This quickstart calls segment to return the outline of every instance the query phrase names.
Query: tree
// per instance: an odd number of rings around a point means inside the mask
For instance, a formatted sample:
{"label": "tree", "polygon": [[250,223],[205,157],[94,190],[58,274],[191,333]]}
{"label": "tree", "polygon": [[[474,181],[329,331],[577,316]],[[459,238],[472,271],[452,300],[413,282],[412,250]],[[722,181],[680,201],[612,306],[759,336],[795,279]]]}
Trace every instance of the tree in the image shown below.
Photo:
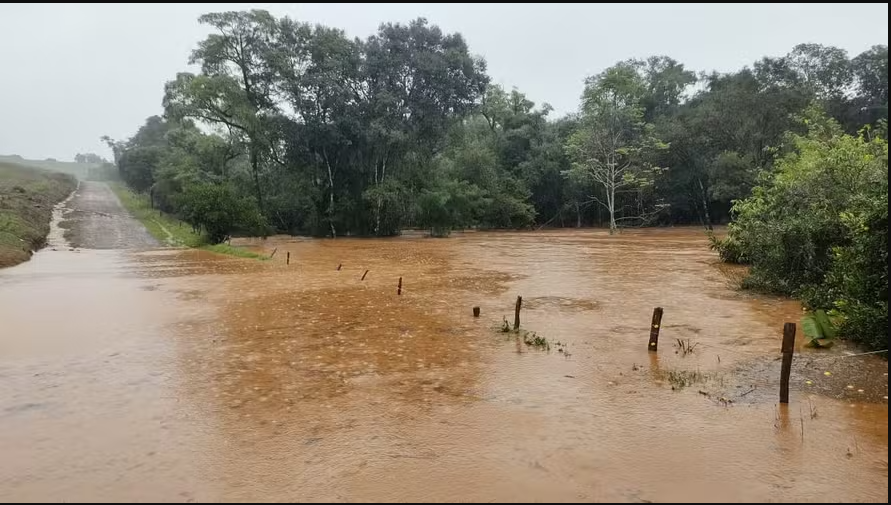
{"label": "tree", "polygon": [[853,101],[856,109],[856,118],[853,122],[858,126],[865,124],[875,124],[879,119],[888,119],[888,45],[876,45],[854,58],[851,63],[856,89],[855,97]]}
{"label": "tree", "polygon": [[397,232],[398,220],[383,222],[385,193],[411,191],[404,187],[405,178],[412,176],[404,170],[422,167],[432,156],[452,124],[472,110],[484,92],[488,79],[484,61],[470,55],[466,43],[460,34],[444,34],[436,25],[430,26],[426,19],[419,18],[406,25],[389,23],[381,25],[377,34],[370,37],[363,44],[367,98],[362,108],[365,112],[366,150],[361,154],[370,169],[371,187],[365,191],[364,199],[372,205],[371,212],[374,218],[373,228],[376,235],[389,235]]}
{"label": "tree", "polygon": [[149,191],[154,185],[157,171],[164,156],[167,145],[167,134],[171,129],[176,127],[178,123],[171,123],[158,116],[150,116],[132,138],[124,142],[116,142],[107,137],[102,137],[113,150],[121,179],[136,191]]}
{"label": "tree", "polygon": [[646,90],[641,99],[641,104],[644,108],[645,120],[652,123],[656,118],[673,113],[681,104],[685,93],[697,80],[695,73],[685,69],[684,65],[667,56],[653,56],[644,61],[632,60],[628,63],[636,67],[642,76]]}
{"label": "tree", "polygon": [[591,195],[592,200],[603,206],[609,214],[609,226],[611,235],[617,231],[619,219],[641,219],[643,216],[616,216],[621,210],[617,205],[618,193],[650,183],[655,170],[648,162],[647,157],[653,150],[667,147],[654,137],[652,125],[644,123],[644,109],[640,102],[645,90],[644,82],[632,64],[621,63],[589,79],[582,97],[583,102],[579,129],[568,140],[566,146],[567,152],[573,162],[568,175],[580,181],[590,180],[603,191],[604,199]]}
{"label": "tree", "polygon": [[247,147],[257,203],[262,214],[264,207],[261,174],[264,162],[270,158],[276,141],[269,126],[270,118],[278,113],[274,99],[273,71],[269,61],[273,50],[271,45],[278,32],[278,23],[267,11],[254,10],[247,12],[227,12],[204,14],[198,21],[216,28],[220,32],[208,36],[191,55],[190,63],[201,63],[202,75],[183,73],[166,85],[164,105],[168,115],[175,118],[192,118],[227,129],[230,136],[239,135]]}
{"label": "tree", "polygon": [[348,164],[356,159],[356,148],[361,145],[362,130],[359,125],[362,104],[367,92],[361,73],[361,43],[347,39],[341,30],[318,26],[313,28],[287,20],[282,20],[282,45],[278,49],[275,66],[280,87],[295,117],[287,121],[283,134],[288,165],[301,167],[299,176],[312,181],[310,190],[315,201],[311,214],[324,214],[331,237],[336,237],[340,226],[345,220],[338,212],[339,195],[347,198],[340,179],[350,177]]}

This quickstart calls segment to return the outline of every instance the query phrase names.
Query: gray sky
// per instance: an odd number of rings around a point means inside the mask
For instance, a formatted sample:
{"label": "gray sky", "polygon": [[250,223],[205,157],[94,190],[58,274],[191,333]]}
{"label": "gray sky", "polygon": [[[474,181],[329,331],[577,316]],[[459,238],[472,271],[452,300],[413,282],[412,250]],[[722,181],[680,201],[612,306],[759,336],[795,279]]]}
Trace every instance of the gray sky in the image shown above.
{"label": "gray sky", "polygon": [[624,59],[665,53],[695,70],[733,71],[764,56],[782,56],[798,43],[814,42],[841,47],[853,56],[875,44],[888,43],[888,3],[883,4],[645,5],[490,5],[400,4],[369,5],[297,4],[0,5],[0,154],[19,154],[27,158],[71,160],[77,152],[111,153],[97,139],[104,134],[119,139],[131,136],[147,116],[160,113],[163,84],[187,68],[189,51],[208,33],[195,19],[204,12],[261,8],[300,20],[343,28],[349,36],[368,36],[384,21],[407,21],[422,15],[449,32],[460,31],[474,53],[486,57],[490,77],[508,89],[515,86],[535,101],[552,103],[559,115],[576,109],[584,78]]}

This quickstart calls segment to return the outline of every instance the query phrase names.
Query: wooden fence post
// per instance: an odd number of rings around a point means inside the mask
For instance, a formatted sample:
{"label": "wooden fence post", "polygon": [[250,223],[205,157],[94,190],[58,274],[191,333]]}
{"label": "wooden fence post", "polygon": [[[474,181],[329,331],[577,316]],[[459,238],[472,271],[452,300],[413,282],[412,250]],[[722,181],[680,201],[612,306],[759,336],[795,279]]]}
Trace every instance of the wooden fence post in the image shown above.
{"label": "wooden fence post", "polygon": [[399,277],[397,292],[397,295],[401,295],[402,289],[402,277]]}
{"label": "wooden fence post", "polygon": [[286,254],[286,265],[289,265],[290,259],[290,254],[289,250]]}
{"label": "wooden fence post", "polygon": [[366,277],[369,271],[370,270],[366,270],[360,280],[363,281]]}
{"label": "wooden fence post", "polygon": [[796,323],[785,323],[784,328],[782,345],[781,349],[782,353],[781,381],[780,384],[780,403],[789,404],[789,388],[792,362],[793,358],[796,329]]}
{"label": "wooden fence post", "polygon": [[274,248],[273,252],[270,254],[269,258],[272,259],[275,255],[277,251],[277,248]]}
{"label": "wooden fence post", "polygon": [[475,306],[474,308],[473,306],[473,317],[478,318],[480,315],[480,308],[479,306]]}
{"label": "wooden fence post", "polygon": [[520,314],[522,303],[522,296],[518,296],[516,303],[515,311],[514,330],[518,331],[520,327]]}
{"label": "wooden fence post", "polygon": [[653,352],[657,351],[658,345],[658,340],[663,314],[663,307],[656,307],[654,310],[652,319],[651,328],[648,346],[648,350]]}

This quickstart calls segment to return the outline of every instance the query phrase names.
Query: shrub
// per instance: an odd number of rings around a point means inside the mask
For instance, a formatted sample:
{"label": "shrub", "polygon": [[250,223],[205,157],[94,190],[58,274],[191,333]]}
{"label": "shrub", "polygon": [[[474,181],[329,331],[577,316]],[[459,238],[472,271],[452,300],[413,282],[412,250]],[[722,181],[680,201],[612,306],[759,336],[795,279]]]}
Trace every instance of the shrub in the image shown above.
{"label": "shrub", "polygon": [[748,263],[752,269],[742,285],[747,288],[799,297],[811,309],[835,309],[842,320],[842,334],[874,347],[883,345],[887,323],[887,228],[888,140],[864,133],[857,137],[844,134],[836,123],[810,111],[808,121],[809,131],[806,136],[789,136],[792,150],[778,159],[775,171],[764,176],[749,198],[736,202],[733,208],[734,220],[725,239],[711,241],[723,260]]}

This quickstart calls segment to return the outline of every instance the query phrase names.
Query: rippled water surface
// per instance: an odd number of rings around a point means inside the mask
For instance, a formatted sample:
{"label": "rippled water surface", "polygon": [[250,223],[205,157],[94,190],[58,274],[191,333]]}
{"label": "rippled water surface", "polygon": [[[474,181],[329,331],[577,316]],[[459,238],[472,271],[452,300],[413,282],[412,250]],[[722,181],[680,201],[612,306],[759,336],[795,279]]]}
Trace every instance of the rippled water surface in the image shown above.
{"label": "rippled water surface", "polygon": [[[276,256],[270,261],[243,260],[199,251],[42,251],[26,264],[0,272],[0,500],[255,501],[888,501],[887,361],[877,358],[846,358],[843,345],[827,354],[799,347],[792,380],[792,404],[778,407],[779,351],[783,322],[799,320],[801,309],[796,302],[750,295],[732,290],[734,271],[717,265],[699,229],[633,231],[614,238],[595,231],[458,234],[449,239],[317,240],[278,237],[241,243]],[[499,331],[504,317],[512,322],[516,296],[523,295],[522,328],[548,340],[550,352],[526,345],[514,334]],[[656,305],[665,309],[658,353],[647,353],[650,317]],[[676,341],[695,346],[686,356]],[[481,318],[472,318],[472,306],[481,307]]]}

